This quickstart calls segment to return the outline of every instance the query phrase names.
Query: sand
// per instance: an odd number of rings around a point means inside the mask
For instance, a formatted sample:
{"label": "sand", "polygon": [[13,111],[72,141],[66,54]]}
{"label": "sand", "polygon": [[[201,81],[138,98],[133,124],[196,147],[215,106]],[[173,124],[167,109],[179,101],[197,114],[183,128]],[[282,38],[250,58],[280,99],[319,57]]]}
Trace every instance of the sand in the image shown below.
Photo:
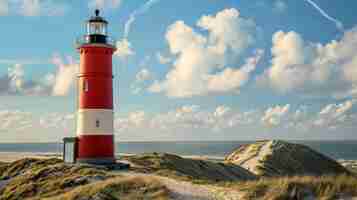
{"label": "sand", "polygon": [[[12,162],[20,159],[27,158],[37,158],[41,159],[52,158],[58,158],[62,159],[62,155],[61,155],[54,153],[45,153],[25,152],[20,152],[22,153],[16,152],[0,152],[0,162]],[[196,156],[186,155],[188,156],[183,156],[181,157],[186,158],[200,160],[206,160],[214,162],[222,162],[224,161],[224,157],[214,156]],[[136,154],[120,154],[119,153],[118,158],[119,160],[121,156],[131,156]]]}
{"label": "sand", "polygon": [[50,158],[61,158],[61,156],[57,154],[51,153],[35,153],[21,152],[23,153],[15,152],[0,152],[0,162],[11,162],[25,158],[37,158],[41,159]]}
{"label": "sand", "polygon": [[[243,193],[221,187],[214,186],[193,184],[190,182],[181,181],[170,178],[153,175],[149,175],[129,172],[119,172],[118,174],[129,176],[142,175],[147,176],[151,176],[155,178],[160,180],[171,192],[171,199],[176,200],[189,200],[193,199],[200,200],[211,200],[218,199],[229,200],[242,199]],[[24,158],[38,158],[42,159],[49,158],[61,158],[61,156],[57,154],[49,153],[27,153],[5,152],[0,152],[0,162],[12,162]],[[339,160],[340,163],[347,165],[357,165],[357,161],[349,160]],[[189,158],[198,159],[211,160],[210,157],[200,156],[184,156]],[[269,148],[266,146],[262,146],[264,154],[269,153]],[[0,189],[6,185],[8,181],[0,181]],[[354,198],[344,198],[346,199],[357,200],[355,196]],[[217,159],[212,159],[217,161],[222,160],[219,158],[215,158]]]}
{"label": "sand", "polygon": [[216,186],[194,184],[190,182],[183,181],[177,180],[171,178],[154,175],[151,175],[133,172],[117,172],[118,175],[129,176],[140,176],[151,177],[158,180],[169,189],[170,193],[170,199],[175,200],[218,200],[216,199],[225,200],[237,200],[241,199],[244,194],[240,192]]}

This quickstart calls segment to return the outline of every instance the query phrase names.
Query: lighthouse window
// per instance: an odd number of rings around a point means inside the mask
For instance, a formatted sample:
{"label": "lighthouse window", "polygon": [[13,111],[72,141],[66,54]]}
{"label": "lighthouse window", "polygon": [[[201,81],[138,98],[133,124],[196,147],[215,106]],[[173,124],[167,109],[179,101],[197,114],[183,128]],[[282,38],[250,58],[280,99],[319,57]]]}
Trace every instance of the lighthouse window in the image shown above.
{"label": "lighthouse window", "polygon": [[99,128],[100,126],[100,121],[98,120],[96,120],[96,127]]}
{"label": "lighthouse window", "polygon": [[88,80],[84,80],[83,89],[86,93],[87,92],[89,91],[89,85]]}
{"label": "lighthouse window", "polygon": [[106,35],[107,33],[107,25],[105,23],[99,22],[91,22],[89,23],[88,23],[87,27],[87,31],[89,35],[93,34]]}

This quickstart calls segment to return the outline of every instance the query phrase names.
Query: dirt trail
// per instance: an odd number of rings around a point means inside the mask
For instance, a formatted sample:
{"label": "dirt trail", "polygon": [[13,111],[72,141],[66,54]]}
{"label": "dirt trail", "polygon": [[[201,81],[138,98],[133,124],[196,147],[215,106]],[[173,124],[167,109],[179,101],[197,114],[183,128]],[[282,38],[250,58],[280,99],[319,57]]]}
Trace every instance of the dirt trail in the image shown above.
{"label": "dirt trail", "polygon": [[165,177],[155,175],[151,175],[139,173],[129,172],[117,172],[121,175],[128,176],[149,176],[154,178],[158,180],[168,188],[171,192],[170,197],[174,200],[238,200],[242,199],[242,194],[238,192],[225,189],[220,187],[205,185],[201,185],[190,183],[192,182],[181,181]]}

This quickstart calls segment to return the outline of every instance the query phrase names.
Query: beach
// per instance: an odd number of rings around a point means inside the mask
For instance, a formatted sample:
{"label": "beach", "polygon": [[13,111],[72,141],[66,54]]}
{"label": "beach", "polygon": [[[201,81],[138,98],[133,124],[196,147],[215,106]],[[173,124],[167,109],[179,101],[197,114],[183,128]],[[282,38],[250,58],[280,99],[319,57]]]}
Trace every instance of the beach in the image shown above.
{"label": "beach", "polygon": [[[0,162],[3,162],[7,163],[16,161],[22,159],[27,158],[46,159],[53,158],[57,158],[62,159],[62,155],[60,154],[54,153],[24,152],[0,152]],[[220,162],[224,161],[224,157],[222,156],[211,156],[191,155],[184,155],[181,157],[186,158],[198,160],[206,160],[214,162]],[[117,158],[119,161],[121,157],[126,156],[132,156],[136,154],[133,154],[126,153],[124,154],[119,154],[118,153]]]}
{"label": "beach", "polygon": [[[46,159],[53,158],[57,158],[62,159],[62,155],[57,153],[53,153],[47,152],[49,153],[37,152],[0,152],[0,162],[4,162],[7,163],[16,161],[21,159],[28,158]],[[204,160],[214,162],[223,162],[224,160],[224,156],[212,156],[206,155],[208,156],[200,155],[182,155],[183,159],[184,158],[199,160]],[[337,159],[338,162],[342,165],[346,167],[357,171],[357,160]],[[118,153],[117,158],[119,161],[121,157],[126,156],[131,156],[136,154],[123,153],[125,154],[119,154]]]}
{"label": "beach", "polygon": [[53,153],[44,153],[26,152],[0,152],[0,162],[4,162],[8,163],[9,162],[14,162],[14,161],[26,158],[35,158],[39,159],[54,158],[60,158],[63,156]]}
{"label": "beach", "polygon": [[18,199],[52,197],[48,199],[55,200],[64,199],[68,200],[89,199],[94,195],[103,200],[110,196],[125,197],[129,199],[138,199],[142,198],[155,199],[189,200],[193,199],[202,200],[220,199],[224,200],[255,199],[257,194],[263,199],[280,199],[286,195],[298,198],[303,197],[315,199],[322,197],[330,197],[330,199],[353,199],[357,194],[357,180],[354,175],[357,165],[357,161],[353,159],[331,159],[311,149],[307,146],[280,141],[270,141],[266,140],[244,145],[226,157],[214,155],[196,155],[147,152],[141,153],[126,153],[116,154],[118,162],[130,164],[130,168],[118,168],[111,166],[101,166],[82,164],[73,164],[63,163],[61,154],[52,152],[0,152],[0,168],[1,176],[0,183],[1,199]]}

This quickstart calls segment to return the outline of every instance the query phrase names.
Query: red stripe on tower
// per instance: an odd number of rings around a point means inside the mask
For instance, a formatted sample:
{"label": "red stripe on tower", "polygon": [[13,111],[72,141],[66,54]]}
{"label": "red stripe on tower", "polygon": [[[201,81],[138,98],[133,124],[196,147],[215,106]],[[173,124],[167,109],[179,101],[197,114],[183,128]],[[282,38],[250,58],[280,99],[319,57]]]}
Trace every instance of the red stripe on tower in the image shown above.
{"label": "red stripe on tower", "polygon": [[98,15],[100,11],[96,10],[96,15],[87,21],[87,34],[77,42],[80,55],[80,71],[78,77],[78,97],[77,130],[78,143],[76,160],[83,163],[98,164],[110,164],[115,163],[114,134],[114,127],[113,123],[114,119],[113,104],[113,89],[112,56],[116,49],[115,44],[107,35],[107,28],[108,22]]}

